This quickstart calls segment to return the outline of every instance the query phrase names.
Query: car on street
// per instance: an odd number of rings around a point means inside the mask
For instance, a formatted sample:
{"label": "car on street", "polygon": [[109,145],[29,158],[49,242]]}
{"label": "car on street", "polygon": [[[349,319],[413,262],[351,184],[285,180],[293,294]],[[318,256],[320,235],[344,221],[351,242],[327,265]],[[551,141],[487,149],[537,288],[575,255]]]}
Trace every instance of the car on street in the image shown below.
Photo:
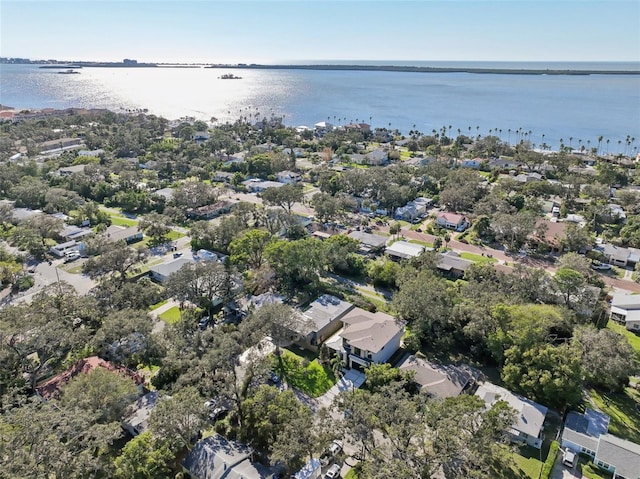
{"label": "car on street", "polygon": [[340,477],[340,473],[341,469],[340,465],[336,464],[333,464],[329,469],[323,478],[328,479],[336,479]]}

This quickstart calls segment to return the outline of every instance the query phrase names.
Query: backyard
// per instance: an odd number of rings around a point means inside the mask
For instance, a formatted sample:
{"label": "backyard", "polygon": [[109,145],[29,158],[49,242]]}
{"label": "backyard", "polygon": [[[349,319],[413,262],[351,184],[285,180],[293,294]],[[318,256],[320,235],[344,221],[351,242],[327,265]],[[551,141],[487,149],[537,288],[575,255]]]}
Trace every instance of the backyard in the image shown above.
{"label": "backyard", "polygon": [[621,393],[606,393],[593,389],[589,390],[589,395],[595,407],[610,416],[609,433],[630,441],[636,443],[640,443],[640,391],[632,387],[628,387]]}

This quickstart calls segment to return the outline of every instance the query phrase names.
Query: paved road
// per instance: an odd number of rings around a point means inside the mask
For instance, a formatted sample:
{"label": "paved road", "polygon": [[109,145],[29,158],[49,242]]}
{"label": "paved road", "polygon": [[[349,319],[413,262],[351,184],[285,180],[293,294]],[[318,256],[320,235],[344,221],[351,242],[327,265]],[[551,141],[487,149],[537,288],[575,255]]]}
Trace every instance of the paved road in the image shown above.
{"label": "paved road", "polygon": [[[527,256],[523,257],[507,254],[503,251],[487,247],[482,247],[465,243],[452,239],[448,245],[453,251],[460,252],[467,252],[477,254],[491,255],[498,261],[497,265],[501,270],[509,272],[512,264],[519,263],[530,267],[543,268],[549,273],[554,274],[557,268],[547,261],[535,259]],[[598,273],[603,282],[615,288],[635,293],[640,293],[640,284],[627,279],[622,279],[614,278],[602,273]],[[402,234],[405,238],[410,239],[433,243],[435,236],[430,234],[413,231],[406,227],[402,229]],[[630,275],[625,275],[625,277],[630,277]]]}

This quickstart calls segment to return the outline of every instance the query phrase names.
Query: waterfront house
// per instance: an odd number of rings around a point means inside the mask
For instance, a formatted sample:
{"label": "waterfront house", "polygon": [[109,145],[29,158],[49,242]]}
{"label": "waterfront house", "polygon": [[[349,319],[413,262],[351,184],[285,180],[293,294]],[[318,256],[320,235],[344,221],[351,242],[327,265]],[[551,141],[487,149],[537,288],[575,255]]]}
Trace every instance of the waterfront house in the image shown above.
{"label": "waterfront house", "polygon": [[441,227],[454,230],[459,232],[463,231],[470,226],[470,222],[466,216],[454,213],[446,212],[441,212],[437,214],[436,220],[436,224]]}
{"label": "waterfront house", "polygon": [[548,408],[528,399],[513,393],[506,389],[488,382],[484,382],[478,389],[475,394],[483,400],[488,408],[496,402],[500,400],[507,402],[511,408],[515,409],[517,416],[516,421],[508,432],[514,441],[519,442],[523,442],[537,449],[541,448],[543,441],[543,427]]}

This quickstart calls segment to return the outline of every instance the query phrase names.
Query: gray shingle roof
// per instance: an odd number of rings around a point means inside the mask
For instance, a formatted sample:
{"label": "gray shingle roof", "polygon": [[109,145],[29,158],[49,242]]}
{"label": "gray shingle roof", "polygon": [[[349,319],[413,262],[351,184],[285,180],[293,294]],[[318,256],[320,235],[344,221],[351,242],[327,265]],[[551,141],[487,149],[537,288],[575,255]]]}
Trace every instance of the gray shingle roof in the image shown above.
{"label": "gray shingle roof", "polygon": [[398,367],[401,371],[415,371],[414,381],[421,386],[422,390],[433,396],[440,398],[454,397],[458,396],[471,380],[472,376],[469,372],[454,365],[439,365],[417,357],[410,354]]}
{"label": "gray shingle roof", "polygon": [[596,453],[596,459],[604,462],[615,467],[615,473],[628,479],[635,479],[640,477],[640,445],[619,438],[609,434],[601,435],[597,452]]}

